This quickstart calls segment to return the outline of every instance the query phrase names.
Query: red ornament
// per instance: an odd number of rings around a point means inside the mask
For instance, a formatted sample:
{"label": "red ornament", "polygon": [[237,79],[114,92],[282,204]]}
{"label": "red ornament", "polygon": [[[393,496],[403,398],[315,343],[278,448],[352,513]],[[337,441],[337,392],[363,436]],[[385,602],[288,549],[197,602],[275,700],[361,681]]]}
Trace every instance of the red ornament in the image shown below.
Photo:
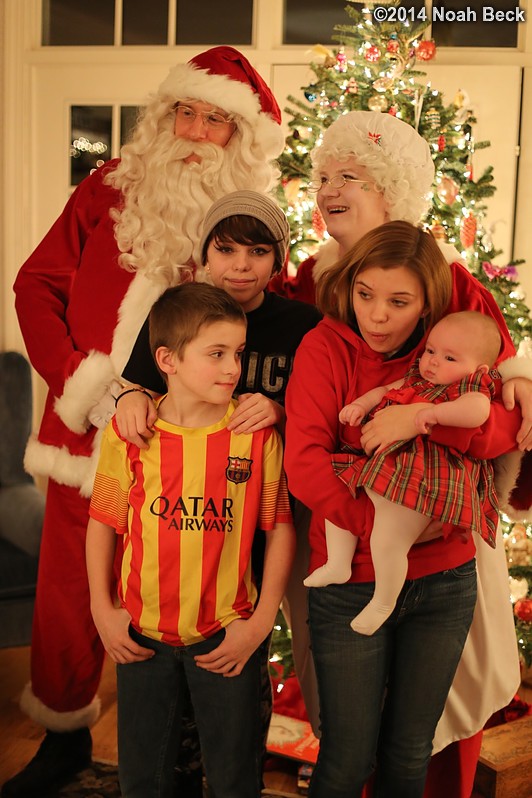
{"label": "red ornament", "polygon": [[445,136],[441,135],[438,138],[438,143],[437,141],[438,147],[438,151],[442,153],[446,146],[446,140]]}
{"label": "red ornament", "polygon": [[356,79],[352,76],[348,81],[345,91],[350,94],[357,94],[358,92],[358,85]]}
{"label": "red ornament", "polygon": [[387,44],[387,52],[394,54],[398,52],[400,47],[399,42],[395,39],[390,39]]}
{"label": "red ornament", "polygon": [[417,47],[416,54],[417,58],[422,61],[428,61],[432,59],[435,55],[436,51],[436,46],[433,40],[424,40],[419,43]]}
{"label": "red ornament", "polygon": [[465,175],[471,182],[473,179],[473,166],[471,161],[468,161],[465,168]]}
{"label": "red ornament", "polygon": [[465,249],[472,247],[475,241],[477,229],[477,223],[473,213],[463,217],[460,227],[460,240]]}
{"label": "red ornament", "polygon": [[395,117],[397,114],[398,109],[397,106],[391,106],[388,111],[388,114]]}
{"label": "red ornament", "polygon": [[371,63],[376,63],[380,60],[381,56],[381,52],[379,48],[375,45],[371,45],[365,49],[364,56],[367,61]]}
{"label": "red ornament", "polygon": [[317,236],[320,240],[323,239],[324,234],[326,231],[326,225],[321,213],[317,206],[313,209],[312,216],[312,226]]}
{"label": "red ornament", "polygon": [[517,618],[528,623],[532,622],[532,598],[525,598],[517,600],[514,606],[514,613]]}
{"label": "red ornament", "polygon": [[337,54],[336,59],[336,67],[339,72],[347,72],[347,57],[342,48]]}

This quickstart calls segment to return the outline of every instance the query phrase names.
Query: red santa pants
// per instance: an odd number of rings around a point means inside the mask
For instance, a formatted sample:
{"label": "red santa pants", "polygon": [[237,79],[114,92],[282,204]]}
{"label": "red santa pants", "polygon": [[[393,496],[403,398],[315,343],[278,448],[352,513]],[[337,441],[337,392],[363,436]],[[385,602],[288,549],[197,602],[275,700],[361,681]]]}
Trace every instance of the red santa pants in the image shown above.
{"label": "red santa pants", "polygon": [[[31,657],[32,692],[47,708],[61,713],[82,710],[88,706],[95,697],[102,671],[104,650],[92,619],[85,556],[85,546],[89,501],[81,497],[77,489],[64,486],[49,480],[40,554],[36,601],[34,614]],[[80,718],[80,726],[86,725]]]}

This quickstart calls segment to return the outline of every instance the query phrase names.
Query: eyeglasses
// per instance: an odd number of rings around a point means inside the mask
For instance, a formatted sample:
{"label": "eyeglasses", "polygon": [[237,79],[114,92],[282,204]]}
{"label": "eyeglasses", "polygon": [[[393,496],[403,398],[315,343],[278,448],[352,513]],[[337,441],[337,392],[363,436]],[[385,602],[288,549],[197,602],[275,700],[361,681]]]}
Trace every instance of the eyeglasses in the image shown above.
{"label": "eyeglasses", "polygon": [[340,175],[337,175],[330,179],[323,177],[317,180],[310,181],[307,187],[307,191],[311,193],[318,193],[324,186],[329,185],[334,189],[339,189],[343,187],[348,183],[357,183],[362,185],[362,190],[369,191],[368,181],[361,180]]}
{"label": "eyeglasses", "polygon": [[175,107],[176,117],[180,122],[190,125],[193,124],[198,116],[201,116],[205,125],[210,128],[214,129],[218,129],[227,124],[235,124],[232,118],[213,111],[195,111],[189,106],[179,104]]}

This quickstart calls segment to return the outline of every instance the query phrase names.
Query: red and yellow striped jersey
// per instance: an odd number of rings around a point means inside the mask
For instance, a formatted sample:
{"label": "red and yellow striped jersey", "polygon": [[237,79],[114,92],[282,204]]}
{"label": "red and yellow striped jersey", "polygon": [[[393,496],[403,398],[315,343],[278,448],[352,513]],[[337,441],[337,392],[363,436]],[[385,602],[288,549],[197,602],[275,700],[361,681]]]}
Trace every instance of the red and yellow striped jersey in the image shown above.
{"label": "red and yellow striped jersey", "polygon": [[105,429],[89,515],[124,534],[124,550],[119,588],[120,600],[131,616],[133,625],[142,634],[175,645],[190,645],[210,636],[233,620],[250,617],[257,597],[251,574],[250,555],[256,527],[269,531],[280,522],[292,522],[282,462],[282,443],[278,432],[271,427],[252,434],[235,434],[227,430],[227,424],[237,404],[232,400],[225,417],[215,425],[193,429],[180,427],[158,420],[148,450],[142,450],[121,438],[114,421]]}

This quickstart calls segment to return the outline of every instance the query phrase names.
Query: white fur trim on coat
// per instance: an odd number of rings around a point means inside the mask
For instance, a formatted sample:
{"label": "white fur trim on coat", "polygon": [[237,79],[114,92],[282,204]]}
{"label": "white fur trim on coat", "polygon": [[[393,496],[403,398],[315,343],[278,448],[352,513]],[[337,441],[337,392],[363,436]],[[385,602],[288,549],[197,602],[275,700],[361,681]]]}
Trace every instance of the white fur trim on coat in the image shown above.
{"label": "white fur trim on coat", "polygon": [[465,266],[466,262],[465,260],[455,247],[451,244],[445,241],[437,240],[437,244],[446,261],[448,264],[455,263],[460,263]]}
{"label": "white fur trim on coat", "polygon": [[504,382],[517,377],[523,377],[532,380],[532,356],[525,356],[518,355],[507,359],[497,365],[497,368],[502,377]]}
{"label": "white fur trim on coat", "polygon": [[62,396],[56,399],[54,405],[55,412],[69,429],[78,434],[84,434],[90,426],[88,415],[91,409],[100,402],[115,377],[110,357],[98,351],[91,351],[80,364],[77,369],[65,382]]}
{"label": "white fur trim on coat", "polygon": [[117,375],[121,375],[129,359],[132,350],[141,328],[147,317],[154,303],[169,286],[168,282],[156,274],[147,277],[141,272],[137,272],[123,299],[118,312],[118,322],[114,332],[110,357],[113,369]]}
{"label": "white fur trim on coat", "polygon": [[118,322],[113,335],[112,351],[110,355],[92,350],[80,364],[75,372],[66,380],[62,396],[56,399],[54,406],[55,411],[63,423],[76,434],[84,434],[91,425],[88,417],[91,410],[100,402],[114,381],[118,380],[128,360],[139,332],[152,306],[167,286],[165,282],[155,278],[147,277],[139,271],[130,284],[118,311]]}
{"label": "white fur trim on coat", "polygon": [[92,455],[88,457],[70,453],[66,447],[58,447],[40,442],[36,436],[31,436],[26,447],[24,462],[25,470],[33,476],[46,476],[50,477],[60,484],[79,489],[80,495],[86,498],[91,497],[99,454],[101,435],[100,429],[94,438]]}
{"label": "white fur trim on coat", "polygon": [[316,284],[320,276],[330,269],[332,265],[338,261],[340,257],[338,243],[333,239],[331,238],[320,246],[314,257],[315,261],[312,271],[313,282]]}
{"label": "white fur trim on coat", "polygon": [[28,682],[25,687],[20,700],[20,706],[23,712],[36,722],[42,725],[47,729],[54,732],[71,732],[86,727],[92,727],[99,718],[101,703],[99,697],[95,697],[89,705],[74,711],[60,712],[53,710],[45,705],[33,692],[31,682]]}

